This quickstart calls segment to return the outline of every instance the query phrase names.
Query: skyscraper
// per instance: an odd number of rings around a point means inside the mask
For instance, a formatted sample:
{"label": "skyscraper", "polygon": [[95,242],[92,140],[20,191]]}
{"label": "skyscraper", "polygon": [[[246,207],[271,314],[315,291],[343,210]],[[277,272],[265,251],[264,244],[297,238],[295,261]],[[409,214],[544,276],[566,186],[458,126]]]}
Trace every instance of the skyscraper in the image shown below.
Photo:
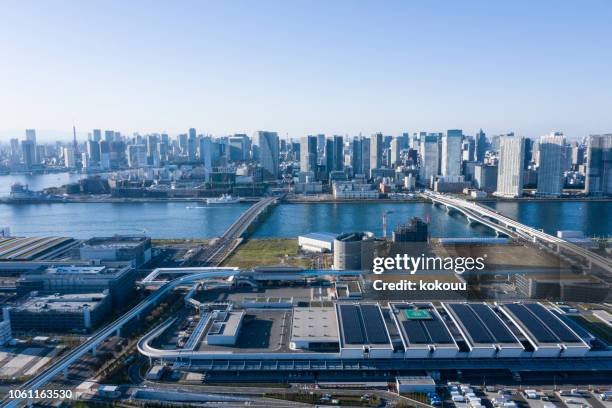
{"label": "skyscraper", "polygon": [[486,135],[481,128],[477,134],[476,133],[475,140],[475,160],[479,162],[483,162],[484,160],[487,148],[487,144]]}
{"label": "skyscraper", "polygon": [[194,128],[190,128],[189,131],[187,145],[187,152],[188,160],[191,161],[195,161],[196,159],[197,142],[196,129]]}
{"label": "skyscraper", "polygon": [[587,163],[585,187],[585,193],[592,195],[605,195],[612,194],[612,134],[604,134],[602,135],[590,135],[588,139],[587,150]]}
{"label": "skyscraper", "polygon": [[24,165],[26,169],[31,169],[36,162],[36,155],[35,142],[31,140],[23,140],[21,143],[22,156]]}
{"label": "skyscraper", "polygon": [[377,133],[372,136],[370,144],[370,170],[375,169],[382,167],[383,151],[383,137],[382,133]]}
{"label": "skyscraper", "polygon": [[438,147],[439,135],[434,133],[431,134],[421,135],[419,144],[420,148],[420,169],[419,176],[421,185],[430,186],[433,177],[438,175],[438,170],[439,154]]}
{"label": "skyscraper", "polygon": [[253,148],[264,171],[264,178],[271,179],[278,179],[279,171],[279,140],[277,132],[262,131],[258,131],[254,133],[253,142]]}
{"label": "skyscraper", "polygon": [[565,139],[562,133],[555,132],[549,135],[541,137],[539,144],[540,164],[538,168],[537,194],[544,196],[560,196],[563,186],[563,165],[565,158]]}
{"label": "skyscraper", "polygon": [[331,170],[342,171],[344,167],[344,148],[343,137],[338,135],[333,135],[333,158],[332,160],[333,164]]}
{"label": "skyscraper", "polygon": [[317,141],[318,141],[316,136],[309,135],[301,138],[300,145],[300,171],[305,172],[312,172],[316,175],[317,159]]}
{"label": "skyscraper", "polygon": [[353,172],[353,175],[362,174],[367,178],[369,177],[370,149],[370,139],[361,137],[357,137],[353,139],[351,147],[351,164]]}
{"label": "skyscraper", "polygon": [[104,140],[108,143],[110,143],[114,141],[115,132],[112,130],[105,130],[104,133]]}
{"label": "skyscraper", "polygon": [[208,174],[212,171],[212,141],[210,137],[206,136],[199,139],[199,157],[200,161]]}
{"label": "skyscraper", "polygon": [[447,177],[453,177],[462,175],[461,174],[462,144],[463,135],[462,130],[458,129],[447,130],[446,135],[443,135],[442,140],[441,165],[441,175]]}
{"label": "skyscraper", "polygon": [[396,165],[400,163],[400,155],[402,139],[398,138],[394,138],[391,142],[391,159],[390,161],[392,166]]}
{"label": "skyscraper", "polygon": [[30,165],[39,163],[39,158],[37,154],[36,155],[37,150],[37,146],[36,133],[35,129],[27,129],[25,130],[26,136],[26,141],[31,142],[32,146],[33,152],[32,160]]}
{"label": "skyscraper", "polygon": [[100,143],[94,140],[90,140],[86,142],[86,155],[88,159],[88,164],[91,168],[91,166],[97,166],[100,162],[101,157],[100,156]]}
{"label": "skyscraper", "polygon": [[494,194],[504,197],[521,197],[523,190],[523,167],[525,143],[523,137],[513,136],[501,136],[499,139],[499,160],[498,169],[497,190]]}
{"label": "skyscraper", "polygon": [[100,142],[102,138],[102,134],[100,129],[93,129],[92,138],[93,141]]}

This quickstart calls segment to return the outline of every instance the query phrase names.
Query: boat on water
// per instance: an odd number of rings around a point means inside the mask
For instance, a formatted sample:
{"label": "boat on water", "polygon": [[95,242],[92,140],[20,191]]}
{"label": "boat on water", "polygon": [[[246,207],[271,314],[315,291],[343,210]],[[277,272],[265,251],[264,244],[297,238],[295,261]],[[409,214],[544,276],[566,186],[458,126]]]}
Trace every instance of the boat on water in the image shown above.
{"label": "boat on water", "polygon": [[239,197],[234,197],[230,195],[226,194],[222,194],[220,197],[214,198],[207,198],[206,201],[207,204],[230,204],[237,203],[241,202]]}

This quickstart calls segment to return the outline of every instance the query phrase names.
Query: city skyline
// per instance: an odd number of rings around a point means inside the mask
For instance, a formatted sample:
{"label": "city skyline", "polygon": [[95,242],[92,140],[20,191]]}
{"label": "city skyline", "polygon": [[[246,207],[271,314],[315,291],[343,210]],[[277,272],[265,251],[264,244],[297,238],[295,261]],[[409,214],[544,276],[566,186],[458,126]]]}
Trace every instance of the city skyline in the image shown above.
{"label": "city skyline", "polygon": [[473,1],[459,5],[447,3],[421,5],[416,3],[322,2],[306,5],[273,2],[243,3],[185,3],[183,8],[160,4],[153,8],[141,3],[83,4],[69,1],[53,5],[42,2],[5,3],[2,8],[7,20],[0,29],[0,46],[7,63],[0,67],[0,81],[6,96],[0,104],[5,119],[0,126],[0,141],[19,136],[25,128],[37,128],[41,141],[72,136],[71,127],[75,122],[81,140],[85,135],[82,130],[108,126],[127,134],[159,132],[182,133],[187,125],[215,135],[263,129],[277,131],[281,139],[319,133],[349,135],[457,128],[472,133],[483,127],[490,134],[513,132],[534,138],[559,130],[570,140],[611,131],[612,124],[607,113],[611,110],[612,62],[605,39],[611,37],[608,22],[612,9],[608,2],[552,2],[496,4]]}

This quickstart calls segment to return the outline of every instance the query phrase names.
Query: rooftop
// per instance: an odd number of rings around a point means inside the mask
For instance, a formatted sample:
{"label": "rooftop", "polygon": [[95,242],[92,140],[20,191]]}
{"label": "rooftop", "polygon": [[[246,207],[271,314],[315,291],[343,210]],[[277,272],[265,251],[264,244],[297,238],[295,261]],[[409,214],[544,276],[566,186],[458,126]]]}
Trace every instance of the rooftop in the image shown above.
{"label": "rooftop", "polygon": [[328,342],[338,342],[338,326],[334,307],[319,307],[315,308],[305,307],[297,307],[293,309],[292,334],[291,341]]}
{"label": "rooftop", "polygon": [[76,294],[54,295],[30,298],[15,309],[19,310],[33,312],[38,312],[53,311],[60,312],[79,311],[87,307],[88,308],[93,309],[109,295],[106,293],[91,293],[87,294]]}

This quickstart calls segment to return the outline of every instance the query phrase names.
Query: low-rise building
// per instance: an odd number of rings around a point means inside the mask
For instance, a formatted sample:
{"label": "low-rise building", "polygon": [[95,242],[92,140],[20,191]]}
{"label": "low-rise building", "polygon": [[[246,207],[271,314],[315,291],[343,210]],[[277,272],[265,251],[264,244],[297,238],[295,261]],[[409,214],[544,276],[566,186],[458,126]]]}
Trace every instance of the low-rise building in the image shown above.
{"label": "low-rise building", "polygon": [[9,317],[13,330],[28,331],[88,331],[100,324],[111,313],[112,307],[108,292],[101,293],[75,294],[40,296],[36,296],[29,298],[21,304],[9,309]]}
{"label": "low-rise building", "polygon": [[79,248],[81,260],[90,260],[120,262],[129,262],[132,266],[137,268],[146,263],[151,259],[151,238],[142,236],[115,236],[111,237],[96,237],[88,240]]}

